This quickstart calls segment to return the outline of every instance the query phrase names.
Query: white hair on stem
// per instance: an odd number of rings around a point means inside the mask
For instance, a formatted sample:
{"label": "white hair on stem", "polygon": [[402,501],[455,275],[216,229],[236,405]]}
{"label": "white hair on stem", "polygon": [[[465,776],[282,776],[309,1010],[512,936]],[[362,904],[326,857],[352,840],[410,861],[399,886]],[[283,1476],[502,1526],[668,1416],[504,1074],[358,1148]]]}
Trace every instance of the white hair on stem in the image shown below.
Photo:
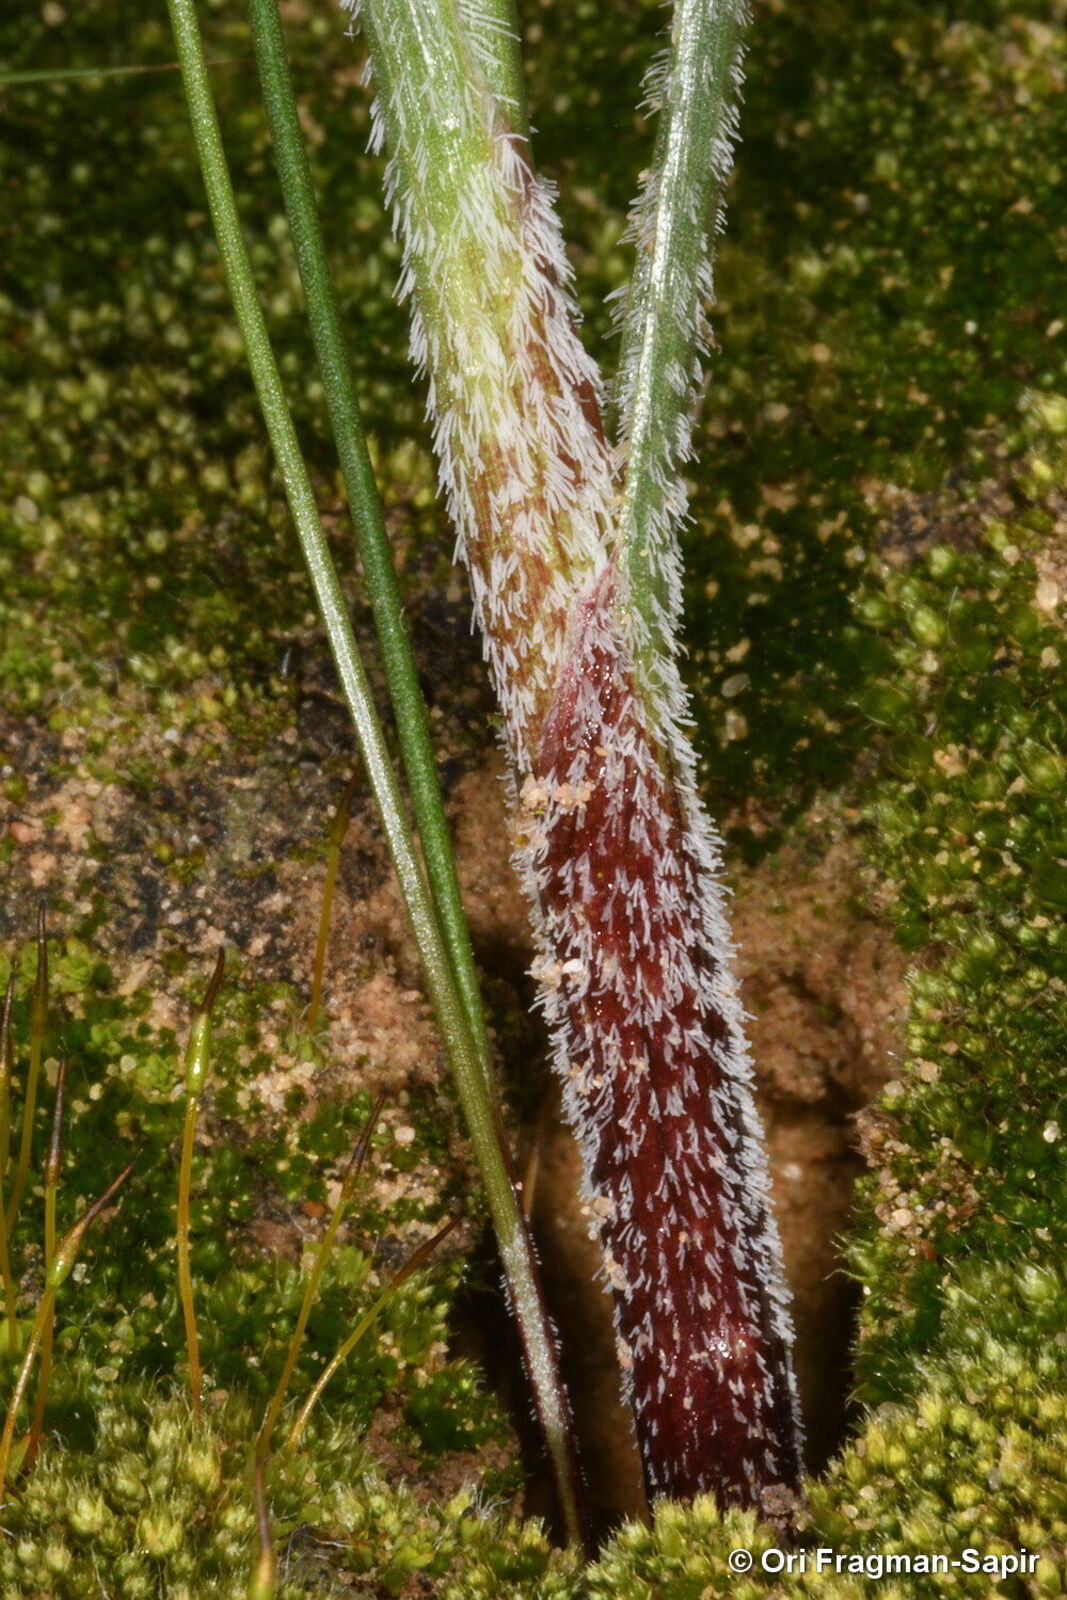
{"label": "white hair on stem", "polygon": [[577,335],[569,273],[549,186],[533,175],[528,146],[484,81],[497,66],[495,20],[479,1],[361,0],[377,85],[373,141],[388,146],[387,193],[402,251],[401,294],[412,297],[412,355],[425,373],[440,479],[470,580],[514,770],[516,860],[533,911],[540,990],[568,1116],[582,1146],[585,1196],[604,1248],[604,1268],[650,1488],[654,1494],[712,1487],[726,1503],[758,1503],[758,1488],[797,1477],[800,1436],[789,1353],[792,1334],[725,913],[720,841],[699,803],[674,644],[682,581],[675,533],[686,503],[679,470],[688,453],[703,299],[710,293],[710,251],[735,134],[741,0],[677,0],[672,52],[651,73],[645,91],[664,108],[655,166],[634,217],[640,257],[627,315],[620,393],[622,450],[610,451],[600,421],[600,380]]}
{"label": "white hair on stem", "polygon": [[642,651],[656,675],[663,655],[661,642],[673,638],[681,605],[681,565],[676,536],[687,507],[681,469],[690,456],[692,413],[702,388],[702,364],[709,333],[703,309],[713,294],[713,244],[723,222],[725,191],[732,168],[742,81],[742,38],[747,18],[746,0],[675,0],[670,47],[656,57],[644,80],[645,106],[661,113],[655,158],[632,212],[627,237],[636,245],[634,273],[629,287],[616,295],[616,320],[622,332],[622,354],[614,395],[624,470],[621,536],[632,598],[644,632]]}

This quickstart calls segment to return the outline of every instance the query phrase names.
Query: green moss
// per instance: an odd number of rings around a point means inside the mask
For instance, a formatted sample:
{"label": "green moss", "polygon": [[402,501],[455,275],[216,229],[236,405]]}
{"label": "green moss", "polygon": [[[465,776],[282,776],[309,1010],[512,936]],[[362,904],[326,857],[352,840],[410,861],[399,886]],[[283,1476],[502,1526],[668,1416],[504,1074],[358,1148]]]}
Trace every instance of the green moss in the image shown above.
{"label": "green moss", "polygon": [[[127,1600],[158,1596],[231,1596],[245,1591],[257,1548],[248,1446],[258,1419],[245,1400],[231,1396],[209,1409],[201,1425],[192,1420],[185,1398],[165,1398],[156,1386],[118,1385],[95,1412],[87,1444],[46,1458],[5,1513],[6,1537],[0,1550],[0,1578],[5,1592],[32,1600],[79,1600],[104,1593]],[[447,1573],[457,1556],[496,1537],[499,1527],[478,1511],[468,1492],[441,1508],[424,1512],[409,1493],[385,1483],[363,1456],[352,1432],[337,1423],[312,1433],[295,1457],[276,1459],[267,1478],[273,1531],[287,1552],[277,1600],[348,1592],[355,1575],[373,1581],[379,1594],[398,1595],[411,1575]],[[545,1567],[552,1557],[533,1530],[527,1538]],[[328,1550],[330,1573],[322,1571]]]}
{"label": "green moss", "polygon": [[[64,1192],[72,1220],[78,1197],[93,1197],[134,1153],[140,1167],[128,1202],[95,1244],[87,1248],[82,1288],[60,1301],[59,1349],[77,1354],[67,1384],[74,1395],[98,1364],[132,1373],[168,1373],[180,1360],[173,1254],[175,1188],[173,1153],[182,1123],[180,1052],[172,1035],[158,1034],[139,1020],[148,1006],[147,992],[131,1000],[115,993],[113,976],[80,941],[69,938],[52,963],[53,1032],[60,1033],[75,1068],[69,1080]],[[260,1060],[240,1039],[259,1040],[258,1025],[266,1014],[278,1027],[280,1002],[289,1010],[293,1032],[279,1048],[308,1049],[295,1026],[301,1003],[288,991],[262,985],[248,993],[233,984],[222,992],[197,1161],[193,1207],[194,1269],[202,1276],[205,1361],[220,1388],[235,1382],[259,1397],[270,1391],[299,1306],[303,1283],[294,1267],[250,1253],[247,1226],[254,1213],[293,1215],[302,1204],[326,1200],[326,1186],[345,1166],[371,1106],[369,1095],[324,1104],[312,1120],[281,1128],[268,1124],[248,1087]],[[447,1296],[440,1290],[417,1316],[418,1298],[405,1293],[384,1318],[398,1344],[389,1358],[369,1340],[340,1381],[339,1395],[362,1395],[365,1422],[379,1399],[422,1364],[431,1345],[443,1339]],[[375,1295],[368,1255],[342,1250],[317,1311],[305,1364],[305,1382],[343,1339],[343,1331]],[[429,1203],[412,1197],[384,1212],[373,1201],[355,1214],[349,1232],[359,1240],[440,1220],[444,1196]],[[15,1033],[16,1059],[23,1058],[32,952],[23,951]],[[86,1327],[86,1310],[93,1305],[136,1307],[115,1321],[105,1316]],[[385,1127],[376,1137],[378,1161],[397,1148]],[[38,1107],[39,1141],[43,1143],[51,1110],[47,1103]],[[36,1238],[39,1223],[31,1216],[16,1241]],[[8,977],[0,960],[0,985]]]}
{"label": "green moss", "polygon": [[[914,1388],[906,1402],[885,1402],[875,1408],[859,1438],[812,1493],[812,1514],[821,1538],[829,1545],[900,1554],[926,1549],[956,1553],[975,1548],[982,1558],[1027,1550],[1039,1557],[1034,1579],[1017,1592],[1061,1595],[1066,1587],[1062,1553],[1067,1535],[1067,1497],[1061,1468],[1063,1427],[1067,1418],[1067,1349],[1062,1334],[1067,1292],[1058,1252],[1041,1251],[1039,1261],[989,1262],[969,1258],[944,1275],[936,1344],[913,1361]],[[992,1591],[990,1577],[980,1572],[953,1575],[953,1593],[984,1597]],[[947,1585],[939,1576],[910,1579],[909,1595],[944,1595]]]}
{"label": "green moss", "polygon": [[[1060,1470],[1067,1292],[1061,1269],[1067,1222],[1062,1065],[1067,1037],[1067,940],[1055,904],[1063,852],[1064,737],[1067,719],[1063,629],[1055,618],[1055,585],[1034,572],[1032,525],[1041,508],[1020,500],[1014,521],[990,524],[985,541],[970,548],[933,546],[921,558],[887,563],[859,606],[882,640],[884,693],[875,705],[884,745],[867,817],[883,902],[905,946],[930,952],[913,977],[908,1062],[863,1129],[872,1170],[850,1254],[865,1295],[857,1369],[861,1394],[873,1409],[858,1438],[811,1495],[814,1524],[829,1543],[895,1551],[938,1546],[1007,1554],[1023,1546],[1042,1555],[1036,1575],[1010,1592],[1061,1594],[1067,1501]],[[1056,401],[1030,406],[1029,451],[1017,471],[1020,484],[1034,486],[1033,462],[1057,447],[1046,418],[1060,414]],[[953,1574],[953,1593],[988,1594],[989,1577]],[[908,1592],[944,1594],[944,1581],[929,1577]]]}
{"label": "green moss", "polygon": [[[995,551],[934,549],[914,568],[888,572],[876,597],[885,604],[886,681],[892,683],[894,704],[881,706],[886,766],[869,812],[888,908],[905,946],[942,951],[937,963],[914,974],[905,1089],[871,1122],[867,1140],[882,1166],[872,1197],[883,1231],[860,1248],[870,1300],[860,1373],[873,1399],[893,1392],[916,1344],[930,1341],[938,1328],[943,1258],[1037,1259],[1061,1247],[1066,1227],[1062,1063],[1067,1037],[1067,938],[1059,905],[1065,786],[1062,757],[1067,721],[1062,629],[1037,602],[1042,600],[1021,524],[1011,544],[994,529]],[[889,1314],[901,1299],[913,1302],[911,1317]]]}

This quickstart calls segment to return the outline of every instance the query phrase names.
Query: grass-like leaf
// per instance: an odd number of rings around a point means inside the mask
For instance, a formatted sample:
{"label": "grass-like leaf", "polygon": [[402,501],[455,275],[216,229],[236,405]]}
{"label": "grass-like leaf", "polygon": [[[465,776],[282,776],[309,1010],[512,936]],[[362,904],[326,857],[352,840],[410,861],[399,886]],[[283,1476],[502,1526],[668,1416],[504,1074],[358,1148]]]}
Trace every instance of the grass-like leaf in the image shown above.
{"label": "grass-like leaf", "polygon": [[381,821],[426,977],[485,1188],[516,1319],[570,1537],[582,1537],[578,1484],[569,1416],[559,1377],[555,1345],[541,1299],[533,1250],[506,1163],[496,1109],[487,1080],[485,1052],[472,1019],[469,1000],[457,980],[453,956],[442,925],[442,913],[425,880],[323,529],[257,296],[248,252],[241,229],[209,83],[194,0],[168,0],[196,146],[221,255],[260,403]]}

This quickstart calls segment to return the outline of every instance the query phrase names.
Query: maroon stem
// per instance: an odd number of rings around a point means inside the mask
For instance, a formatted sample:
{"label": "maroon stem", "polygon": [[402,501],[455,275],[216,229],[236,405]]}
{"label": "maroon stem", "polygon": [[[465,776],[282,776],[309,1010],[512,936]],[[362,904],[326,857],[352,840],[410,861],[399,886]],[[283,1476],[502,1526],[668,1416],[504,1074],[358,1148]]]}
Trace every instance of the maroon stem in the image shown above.
{"label": "maroon stem", "polygon": [[573,649],[543,733],[533,778],[523,790],[528,853],[543,918],[542,973],[557,1039],[557,1063],[566,1073],[568,1114],[582,1145],[589,1195],[605,1252],[605,1271],[615,1304],[619,1354],[634,1408],[648,1492],[653,1497],[713,1493],[721,1505],[760,1506],[770,1488],[796,1486],[800,1471],[799,1440],[777,1242],[767,1205],[760,1133],[752,1105],[737,1007],[721,964],[714,896],[691,796],[664,746],[653,736],[618,629],[616,586],[609,571],[583,603],[572,631]]}

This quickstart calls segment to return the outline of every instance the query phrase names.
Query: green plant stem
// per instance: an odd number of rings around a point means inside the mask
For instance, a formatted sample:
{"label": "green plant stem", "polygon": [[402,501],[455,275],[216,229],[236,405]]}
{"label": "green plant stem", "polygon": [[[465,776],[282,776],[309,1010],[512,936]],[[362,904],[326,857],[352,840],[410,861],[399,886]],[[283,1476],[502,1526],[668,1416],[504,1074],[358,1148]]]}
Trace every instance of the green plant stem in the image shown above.
{"label": "green plant stem", "polygon": [[512,130],[528,141],[530,133],[520,52],[518,46],[518,20],[515,0],[479,0],[477,22],[471,13],[465,20],[470,28],[477,27],[479,38],[478,60],[472,60],[472,52],[464,40],[467,74],[472,81],[483,80],[506,114]]}
{"label": "green plant stem", "polygon": [[276,0],[248,0],[253,42],[278,172],[306,302],[309,322],[350,507],[396,722],[401,756],[434,900],[472,1033],[490,1085],[489,1050],[473,957],[437,775],[424,700],[419,684],[379,497],[373,475],[326,254],[290,76]]}
{"label": "green plant stem", "polygon": [[28,1180],[37,1094],[44,1051],[48,1008],[48,965],[45,911],[41,906],[38,913],[37,936],[37,959],[34,988],[31,1006],[30,1037],[30,1057],[23,1110],[20,1147],[14,1182],[5,1217],[6,1233],[10,1240],[20,1204]]}
{"label": "green plant stem", "polygon": [[[73,83],[178,71],[178,62],[166,62],[118,66],[57,69],[33,69],[0,73],[0,88],[14,88],[25,86]],[[243,64],[242,58],[213,60],[207,63],[209,70]]]}
{"label": "green plant stem", "polygon": [[57,1196],[62,1164],[62,1138],[67,1070],[67,1061],[65,1055],[60,1059],[56,1083],[51,1134],[43,1175],[45,1212],[44,1221],[45,1265],[47,1271],[54,1256],[56,1247],[56,1220]]}
{"label": "green plant stem", "polygon": [[193,0],[168,0],[195,142],[230,291],[257,392],[334,659],[415,938],[486,1193],[536,1405],[546,1441],[568,1537],[584,1544],[580,1491],[570,1418],[559,1375],[554,1341],[540,1293],[532,1245],[507,1168],[495,1108],[466,1005],[455,980],[449,950],[424,879],[365,672],[361,662],[275,362],[240,225],[213,102]]}
{"label": "green plant stem", "polygon": [[346,786],[331,826],[326,871],[314,960],[311,995],[308,1016],[308,1032],[314,1034],[320,1008],[333,895],[339,866],[341,850],[349,821],[356,780],[354,776]]}
{"label": "green plant stem", "polygon": [[192,1409],[197,1421],[201,1416],[202,1372],[192,1279],[190,1246],[192,1161],[200,1099],[210,1066],[211,1014],[224,969],[224,951],[220,949],[201,1009],[194,1021],[185,1057],[186,1104],[180,1160],[176,1226],[177,1271],[188,1359]]}
{"label": "green plant stem", "polygon": [[[15,981],[14,966],[6,988],[3,1010],[0,1016],[0,1194],[6,1181],[10,1152],[10,1096],[13,1067],[13,1012]],[[0,1213],[5,1209],[0,1204]]]}
{"label": "green plant stem", "polygon": [[201,1413],[202,1370],[199,1353],[199,1342],[192,1282],[190,1254],[190,1213],[192,1156],[199,1105],[198,1097],[187,1095],[179,1174],[176,1235],[178,1279],[187,1352],[192,1410],[198,1421]]}
{"label": "green plant stem", "polygon": [[277,1561],[266,1498],[265,1463],[263,1456],[257,1452],[253,1465],[254,1499],[257,1527],[257,1555],[245,1600],[272,1600],[277,1588]]}
{"label": "green plant stem", "polygon": [[[65,1055],[60,1061],[56,1084],[51,1136],[44,1171],[44,1254],[46,1275],[51,1266],[56,1252],[57,1197],[62,1165],[62,1136],[67,1068]],[[39,1377],[26,1461],[27,1467],[31,1466],[39,1448],[42,1435],[51,1372],[54,1334],[54,1309],[46,1321],[42,1339]]]}
{"label": "green plant stem", "polygon": [[385,1102],[384,1093],[377,1100],[366,1123],[345,1174],[338,1199],[308,1275],[301,1307],[282,1372],[257,1439],[256,1456],[264,1460],[269,1452],[272,1437],[299,1355],[306,1327],[324,1269],[332,1249],[340,1224],[353,1196],[368,1155],[373,1134]]}
{"label": "green plant stem", "polygon": [[680,480],[688,449],[689,420],[695,400],[694,363],[703,318],[702,300],[711,294],[711,267],[736,128],[742,35],[747,18],[746,0],[674,0],[668,65],[654,92],[661,105],[655,154],[646,187],[635,211],[636,259],[625,306],[622,347],[614,403],[627,452],[619,520],[624,565],[629,581],[629,597],[646,629],[646,645],[654,652],[672,633],[679,604],[673,553],[674,539],[685,502]]}
{"label": "green plant stem", "polygon": [[399,1289],[427,1259],[457,1224],[454,1218],[428,1240],[418,1247],[394,1276],[358,1322],[320,1375],[294,1422],[286,1444],[286,1450],[290,1453],[296,1448],[314,1409],[323,1392],[354,1348]]}
{"label": "green plant stem", "polygon": [[42,1297],[12,1395],[0,1443],[0,1510],[3,1506],[6,1492],[6,1483],[18,1413],[28,1390],[33,1369],[43,1337],[45,1327],[53,1312],[56,1298],[56,1288],[47,1287]]}
{"label": "green plant stem", "polygon": [[10,1153],[10,1094],[13,1063],[12,1023],[15,977],[12,970],[7,987],[0,1027],[0,1280],[2,1284],[6,1315],[8,1348],[11,1355],[16,1353],[18,1344],[17,1321],[17,1291],[11,1267],[6,1212],[2,1199]]}
{"label": "green plant stem", "polygon": [[45,1277],[45,1285],[12,1396],[0,1441],[0,1510],[4,1502],[7,1476],[18,1413],[27,1391],[34,1364],[44,1336],[45,1329],[53,1315],[58,1291],[76,1263],[85,1235],[94,1220],[118,1193],[131,1174],[135,1163],[131,1162],[84,1213],[58,1244],[52,1263]]}

